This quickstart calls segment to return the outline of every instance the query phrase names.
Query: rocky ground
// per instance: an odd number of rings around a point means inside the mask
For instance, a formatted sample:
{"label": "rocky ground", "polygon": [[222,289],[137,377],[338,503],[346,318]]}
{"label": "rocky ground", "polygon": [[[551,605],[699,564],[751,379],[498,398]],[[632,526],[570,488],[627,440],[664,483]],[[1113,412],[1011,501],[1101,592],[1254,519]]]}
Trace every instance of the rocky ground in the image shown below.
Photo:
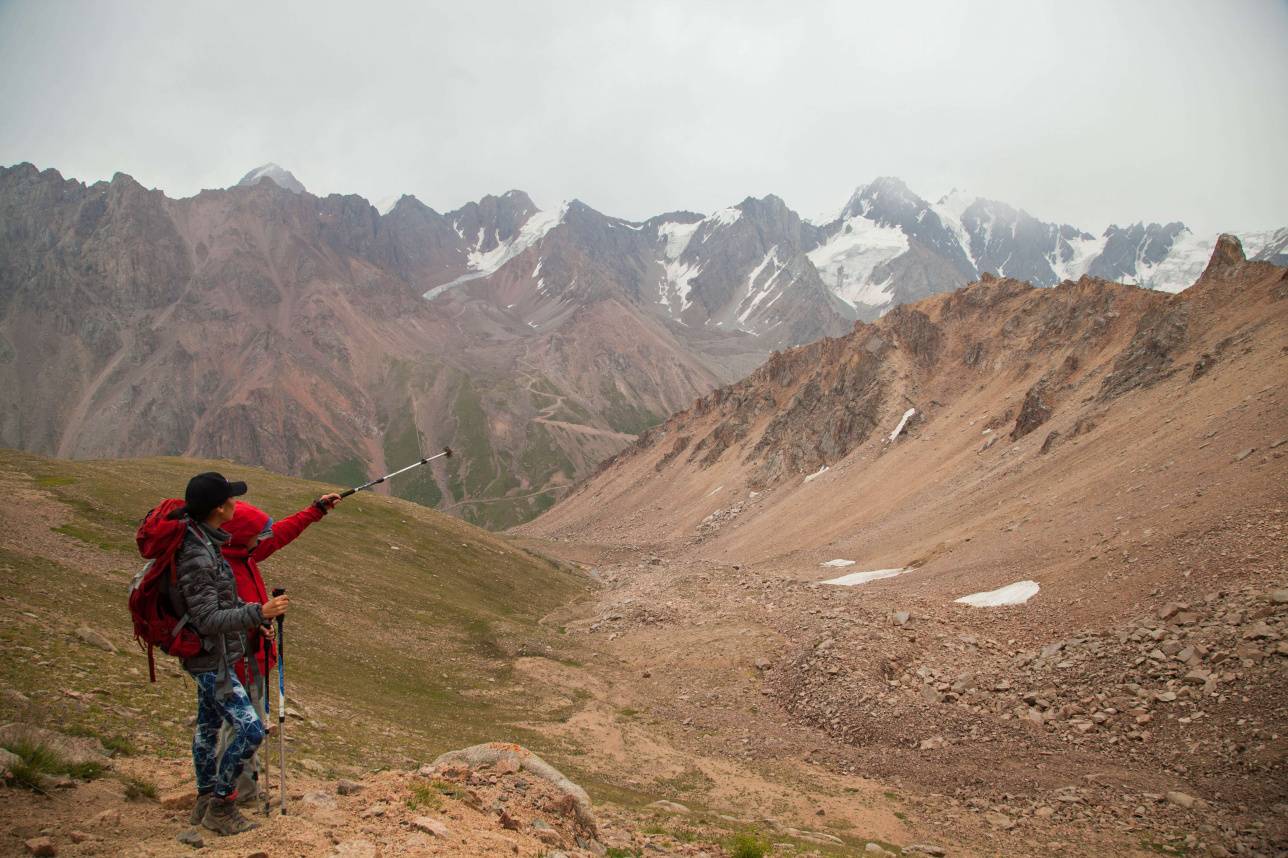
{"label": "rocky ground", "polygon": [[[1189,580],[1155,610],[1123,623],[1047,639],[1024,607],[980,609],[871,595],[854,588],[804,582],[773,571],[709,564],[694,566],[666,556],[646,555],[642,562],[610,562],[599,572],[608,587],[597,613],[568,628],[602,646],[602,663],[639,677],[629,703],[677,746],[760,770],[788,760],[882,783],[885,797],[897,795],[905,820],[956,849],[1005,850],[1007,854],[1087,854],[1099,847],[1121,855],[1144,849],[1171,853],[1281,855],[1288,849],[1288,779],[1284,680],[1288,675],[1288,581],[1280,556],[1263,557],[1265,577],[1229,581]],[[1272,516],[1257,523],[1269,537],[1280,527]]]}

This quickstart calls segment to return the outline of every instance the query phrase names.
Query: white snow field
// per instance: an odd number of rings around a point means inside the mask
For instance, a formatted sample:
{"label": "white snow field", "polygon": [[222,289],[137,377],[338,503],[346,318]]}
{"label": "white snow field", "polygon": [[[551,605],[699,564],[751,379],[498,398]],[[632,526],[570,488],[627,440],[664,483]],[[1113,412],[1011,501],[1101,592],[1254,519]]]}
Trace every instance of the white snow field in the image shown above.
{"label": "white snow field", "polygon": [[851,573],[837,578],[824,581],[821,583],[840,586],[855,586],[878,580],[895,577],[910,571],[910,567],[874,570],[865,572]]}
{"label": "white snow field", "polygon": [[854,565],[857,561],[842,559],[832,559],[819,565],[823,567],[842,568]]}
{"label": "white snow field", "polygon": [[1025,580],[1008,585],[995,590],[971,594],[954,600],[958,603],[965,604],[975,607],[992,607],[1024,604],[1039,592],[1041,586],[1035,581]]}

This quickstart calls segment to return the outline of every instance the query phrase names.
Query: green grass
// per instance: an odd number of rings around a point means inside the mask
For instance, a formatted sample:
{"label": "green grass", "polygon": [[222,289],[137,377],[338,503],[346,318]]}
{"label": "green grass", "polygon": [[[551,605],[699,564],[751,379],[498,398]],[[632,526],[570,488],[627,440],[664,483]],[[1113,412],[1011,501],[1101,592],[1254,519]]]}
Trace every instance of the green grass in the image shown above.
{"label": "green grass", "polygon": [[763,858],[768,852],[771,846],[768,842],[755,835],[745,832],[733,836],[726,844],[732,858]]}
{"label": "green grass", "polygon": [[129,801],[158,801],[158,789],[154,782],[135,777],[124,776],[121,780],[125,788],[125,798]]}
{"label": "green grass", "polygon": [[99,529],[70,523],[51,528],[55,532],[72,537],[89,545],[105,551],[118,550],[129,550],[133,547],[130,542],[120,539],[103,539]]}
{"label": "green grass", "polygon": [[66,735],[87,737],[97,739],[104,748],[113,756],[131,756],[137,753],[137,749],[128,737],[117,735],[99,735],[96,731],[74,726],[64,726],[62,730]]}
{"label": "green grass", "polygon": [[331,491],[338,487],[343,488],[356,486],[366,482],[373,477],[369,476],[366,464],[356,457],[350,457],[341,461],[316,465],[306,468],[306,473],[313,479],[326,484],[325,491]]}
{"label": "green grass", "polygon": [[[383,450],[386,464],[392,471],[401,468],[437,451],[425,449],[419,432],[413,421],[413,414],[410,398],[402,406],[393,412],[383,437]],[[443,494],[429,466],[416,469],[389,482],[390,492],[396,496],[427,506],[437,506],[442,500]]]}
{"label": "green grass", "polygon": [[466,791],[461,787],[451,782],[436,779],[430,782],[430,787],[439,794],[458,800],[464,800],[467,796]]}
{"label": "green grass", "polygon": [[102,764],[90,761],[75,763],[66,761],[54,750],[43,744],[24,741],[8,743],[5,748],[20,758],[20,762],[13,765],[11,773],[14,785],[43,793],[43,778],[53,776],[67,776],[80,780],[93,780],[102,776],[106,768]]}
{"label": "green grass", "polygon": [[406,806],[412,810],[428,809],[437,810],[441,808],[441,800],[440,795],[431,784],[422,782],[412,783],[409,796],[406,800]]}
{"label": "green grass", "polygon": [[607,404],[603,411],[604,418],[615,431],[638,435],[661,422],[664,418],[637,405],[618,389],[614,380],[606,378],[601,383],[601,392]]}
{"label": "green grass", "polygon": [[575,469],[572,463],[555,444],[544,424],[530,423],[527,430],[527,445],[520,459],[521,468],[533,486],[544,486],[554,477],[561,474],[566,480],[571,481],[575,475]]}
{"label": "green grass", "polygon": [[1184,838],[1178,836],[1170,843],[1162,843],[1149,839],[1141,839],[1140,844],[1144,849],[1164,855],[1179,856],[1184,856],[1189,854],[1189,850],[1185,843]]}
{"label": "green grass", "polygon": [[606,853],[606,858],[641,858],[643,853],[640,850],[621,847],[608,847]]}

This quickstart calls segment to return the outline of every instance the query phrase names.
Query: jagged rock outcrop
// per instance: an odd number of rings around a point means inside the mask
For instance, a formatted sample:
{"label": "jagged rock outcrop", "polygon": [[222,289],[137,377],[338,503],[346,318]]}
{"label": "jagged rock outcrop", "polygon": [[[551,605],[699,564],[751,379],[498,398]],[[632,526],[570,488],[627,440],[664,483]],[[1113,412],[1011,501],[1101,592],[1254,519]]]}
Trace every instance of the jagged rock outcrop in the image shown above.
{"label": "jagged rock outcrop", "polygon": [[1204,278],[1212,277],[1231,269],[1246,261],[1246,257],[1241,243],[1237,236],[1223,233],[1219,237],[1209,262],[1203,274]]}

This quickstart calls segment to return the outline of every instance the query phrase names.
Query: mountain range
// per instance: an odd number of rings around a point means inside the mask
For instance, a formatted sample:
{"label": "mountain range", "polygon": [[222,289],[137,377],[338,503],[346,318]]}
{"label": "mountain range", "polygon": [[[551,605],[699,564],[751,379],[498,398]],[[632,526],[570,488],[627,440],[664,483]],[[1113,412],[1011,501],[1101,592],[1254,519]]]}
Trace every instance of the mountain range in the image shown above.
{"label": "mountain range", "polygon": [[[777,197],[751,198],[709,215],[674,211],[639,222],[608,216],[576,200],[546,211],[517,189],[441,213],[408,195],[376,208],[359,195],[314,196],[288,171],[272,163],[251,171],[236,185],[175,200],[122,174],[89,185],[23,163],[0,172],[0,445],[75,458],[170,454],[217,456],[344,484],[356,483],[449,443],[462,454],[392,485],[393,492],[495,528],[522,522],[552,505],[567,488],[644,431],[713,389],[745,376],[774,351],[839,335],[904,303],[959,288],[987,271],[1048,286],[1085,273],[1173,292],[1193,282],[1214,243],[1177,224],[1112,227],[1097,238],[1071,226],[1044,223],[1008,206],[955,193],[932,205],[892,178],[860,186],[837,217],[820,226],[802,218]],[[1288,229],[1242,236],[1250,256],[1284,264]]]}

